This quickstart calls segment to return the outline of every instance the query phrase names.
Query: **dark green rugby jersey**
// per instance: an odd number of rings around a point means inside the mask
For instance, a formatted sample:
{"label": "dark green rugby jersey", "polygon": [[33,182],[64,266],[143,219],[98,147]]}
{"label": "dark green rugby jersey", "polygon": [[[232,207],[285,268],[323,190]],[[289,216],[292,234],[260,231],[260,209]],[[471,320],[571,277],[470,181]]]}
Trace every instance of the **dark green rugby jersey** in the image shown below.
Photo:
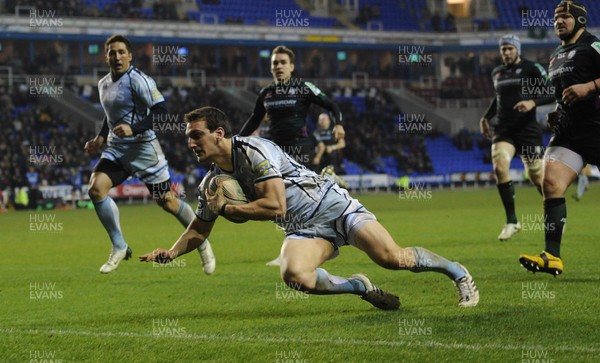
{"label": "dark green rugby jersey", "polygon": [[326,96],[320,89],[310,82],[296,78],[292,78],[286,83],[273,83],[263,88],[259,93],[253,113],[241,129],[240,136],[248,136],[257,129],[265,114],[268,114],[270,121],[270,136],[277,145],[312,145],[306,125],[306,119],[310,105],[314,103],[330,111],[333,124],[341,123],[342,117],[339,107]]}
{"label": "dark green rugby jersey", "polygon": [[585,30],[573,45],[560,46],[550,55],[549,78],[556,91],[556,101],[561,109],[565,111],[569,121],[569,127],[573,127],[575,132],[591,130],[589,126],[593,125],[592,129],[599,130],[600,122],[600,99],[596,93],[569,106],[565,105],[562,100],[562,93],[564,89],[576,84],[584,84],[600,78],[600,39]]}
{"label": "dark green rugby jersey", "polygon": [[492,78],[496,96],[492,101],[484,117],[489,120],[495,116],[498,118],[497,126],[506,127],[521,125],[531,122],[536,122],[536,113],[535,108],[528,112],[522,113],[513,108],[519,102],[525,100],[533,100],[538,105],[548,104],[554,102],[554,88],[549,84],[546,70],[540,64],[521,58],[521,62],[509,66],[501,65],[495,68],[492,72]]}

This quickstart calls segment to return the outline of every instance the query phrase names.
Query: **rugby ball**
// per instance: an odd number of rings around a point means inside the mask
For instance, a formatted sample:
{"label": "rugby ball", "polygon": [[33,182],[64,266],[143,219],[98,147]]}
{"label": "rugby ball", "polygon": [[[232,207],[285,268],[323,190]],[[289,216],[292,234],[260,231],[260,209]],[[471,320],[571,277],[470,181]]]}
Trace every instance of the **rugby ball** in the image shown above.
{"label": "rugby ball", "polygon": [[[215,194],[219,184],[222,184],[223,195],[228,204],[236,205],[245,204],[249,202],[245,194],[238,181],[232,176],[225,174],[219,174],[212,178],[209,184],[208,192],[211,196]],[[228,220],[235,223],[243,223],[248,221],[247,219],[237,218],[236,217],[224,216]]]}

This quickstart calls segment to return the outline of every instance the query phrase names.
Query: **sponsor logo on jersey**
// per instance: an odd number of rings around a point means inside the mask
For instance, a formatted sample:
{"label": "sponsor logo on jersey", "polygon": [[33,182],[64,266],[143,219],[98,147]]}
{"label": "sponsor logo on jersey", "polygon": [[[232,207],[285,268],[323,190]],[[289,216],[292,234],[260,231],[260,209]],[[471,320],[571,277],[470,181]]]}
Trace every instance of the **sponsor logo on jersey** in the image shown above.
{"label": "sponsor logo on jersey", "polygon": [[538,70],[543,78],[546,79],[547,79],[548,76],[545,68],[538,63],[534,63],[534,65]]}
{"label": "sponsor logo on jersey", "polygon": [[271,169],[271,166],[269,160],[265,160],[263,161],[257,165],[256,170],[261,176],[266,176],[268,173],[269,169]]}
{"label": "sponsor logo on jersey", "polygon": [[160,92],[158,91],[157,87],[153,87],[151,90],[151,95],[153,100],[157,100],[162,98],[162,96]]}
{"label": "sponsor logo on jersey", "polygon": [[591,47],[599,53],[600,53],[600,42],[598,41],[591,43]]}
{"label": "sponsor logo on jersey", "polygon": [[575,55],[576,54],[576,50],[572,50],[572,51],[568,53],[567,57],[568,59],[572,59]]}
{"label": "sponsor logo on jersey", "polygon": [[321,92],[321,90],[313,84],[310,82],[305,82],[305,84],[317,97]]}

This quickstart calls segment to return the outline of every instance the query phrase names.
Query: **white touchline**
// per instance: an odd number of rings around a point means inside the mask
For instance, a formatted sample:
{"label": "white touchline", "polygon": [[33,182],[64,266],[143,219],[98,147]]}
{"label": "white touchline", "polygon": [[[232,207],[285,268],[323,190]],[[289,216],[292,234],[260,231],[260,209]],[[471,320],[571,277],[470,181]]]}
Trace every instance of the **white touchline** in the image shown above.
{"label": "white touchline", "polygon": [[205,341],[228,341],[241,342],[290,343],[309,344],[322,343],[338,345],[388,346],[390,347],[409,346],[450,349],[481,351],[491,350],[524,351],[570,352],[583,353],[600,353],[600,347],[570,346],[554,346],[550,348],[539,346],[533,346],[502,344],[480,344],[448,343],[429,340],[410,341],[400,340],[363,340],[338,338],[334,339],[314,339],[279,337],[263,337],[225,336],[213,334],[155,335],[151,333],[121,332],[103,332],[68,330],[53,330],[0,328],[0,334],[17,335],[46,335],[50,334],[57,335],[87,336],[104,337],[123,337],[165,339],[177,339]]}

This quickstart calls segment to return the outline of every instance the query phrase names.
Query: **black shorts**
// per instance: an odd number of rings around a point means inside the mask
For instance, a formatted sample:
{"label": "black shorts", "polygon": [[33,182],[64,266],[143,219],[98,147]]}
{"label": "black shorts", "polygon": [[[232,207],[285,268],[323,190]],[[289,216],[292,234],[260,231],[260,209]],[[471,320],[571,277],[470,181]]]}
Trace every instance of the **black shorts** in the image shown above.
{"label": "black shorts", "polygon": [[[110,160],[103,158],[101,158],[99,162],[94,166],[93,172],[100,172],[106,174],[111,180],[113,187],[117,186],[123,183],[131,174],[122,167],[122,166]],[[153,199],[163,199],[167,192],[171,190],[171,184],[170,179],[163,182],[152,184],[145,183],[146,187],[152,195]]]}
{"label": "black shorts", "polygon": [[587,130],[590,132],[574,132],[570,129],[564,129],[559,133],[554,135],[550,141],[549,146],[558,146],[566,148],[580,155],[587,164],[600,165],[600,129],[594,130]]}
{"label": "black shorts", "polygon": [[543,147],[542,128],[536,121],[531,121],[522,126],[518,124],[516,128],[514,125],[507,126],[500,124],[495,125],[493,128],[493,134],[492,143],[505,142],[512,144],[515,148],[517,154],[524,156],[538,156],[543,154]]}

